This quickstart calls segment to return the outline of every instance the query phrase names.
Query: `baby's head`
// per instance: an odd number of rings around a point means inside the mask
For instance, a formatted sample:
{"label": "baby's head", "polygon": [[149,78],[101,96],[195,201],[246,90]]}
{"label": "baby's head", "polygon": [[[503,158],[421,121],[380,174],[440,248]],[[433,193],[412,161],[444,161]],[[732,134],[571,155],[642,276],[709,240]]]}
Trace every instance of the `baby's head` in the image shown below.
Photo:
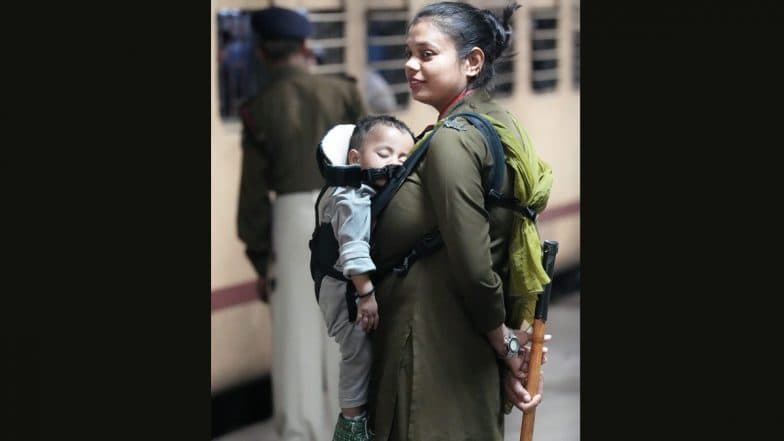
{"label": "baby's head", "polygon": [[[405,124],[392,116],[384,115],[364,117],[358,121],[349,141],[348,164],[359,164],[362,169],[379,168],[392,164],[399,165],[403,163],[414,144],[414,135]],[[378,185],[384,185],[381,181]]]}

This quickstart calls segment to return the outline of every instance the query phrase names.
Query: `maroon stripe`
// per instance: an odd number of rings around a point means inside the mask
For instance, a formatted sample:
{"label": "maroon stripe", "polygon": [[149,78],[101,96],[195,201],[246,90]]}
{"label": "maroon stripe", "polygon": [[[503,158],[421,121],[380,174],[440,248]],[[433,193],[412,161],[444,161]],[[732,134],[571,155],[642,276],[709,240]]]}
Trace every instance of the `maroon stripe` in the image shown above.
{"label": "maroon stripe", "polygon": [[211,291],[211,309],[213,312],[224,308],[237,305],[258,299],[256,289],[256,280]]}
{"label": "maroon stripe", "polygon": [[[258,300],[255,286],[256,280],[251,281],[211,291],[211,308],[212,312],[225,308],[237,305],[251,301]],[[580,203],[579,200],[574,202],[558,206],[545,209],[538,218],[539,221],[551,221],[558,218],[575,214],[579,212]]]}
{"label": "maroon stripe", "polygon": [[550,208],[546,208],[541,214],[538,218],[539,221],[550,221],[560,217],[571,215],[575,214],[579,212],[580,204],[579,200],[570,203]]}

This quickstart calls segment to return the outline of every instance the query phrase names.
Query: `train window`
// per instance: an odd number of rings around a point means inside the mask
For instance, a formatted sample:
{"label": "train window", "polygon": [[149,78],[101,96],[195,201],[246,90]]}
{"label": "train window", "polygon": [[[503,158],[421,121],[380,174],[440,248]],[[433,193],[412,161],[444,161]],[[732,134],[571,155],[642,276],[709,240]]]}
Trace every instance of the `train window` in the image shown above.
{"label": "train window", "polygon": [[404,70],[407,26],[409,17],[407,9],[385,9],[383,10],[369,10],[367,14],[367,34],[368,90],[372,96],[377,94],[371,90],[371,81],[373,88],[388,87],[394,95],[394,109],[379,102],[374,105],[373,101],[378,101],[371,97],[371,113],[387,113],[391,111],[406,109],[410,100],[410,92]]}
{"label": "train window", "polygon": [[235,118],[238,114],[238,108],[241,102],[256,94],[265,77],[264,70],[260,60],[255,56],[255,42],[250,23],[250,11],[235,9],[220,9],[217,14],[218,36],[218,67],[219,111],[222,118]]}
{"label": "train window", "polygon": [[558,78],[557,31],[558,12],[557,8],[544,8],[531,11],[531,19],[532,49],[531,53],[532,67],[532,87],[535,92],[544,92],[553,91],[556,87]]}
{"label": "train window", "polygon": [[[220,9],[217,14],[218,34],[219,97],[220,101],[219,112],[223,119],[237,119],[239,105],[246,99],[255,95],[266,80],[267,76],[263,63],[255,56],[255,39],[250,23],[250,16],[256,9],[247,10],[233,9]],[[313,66],[313,71],[319,74],[345,74],[345,13],[341,10],[320,10],[307,13],[308,18],[314,26],[314,31],[308,43],[316,57],[318,65]]]}
{"label": "train window", "polygon": [[313,67],[313,71],[318,74],[345,74],[346,70],[345,61],[345,49],[346,45],[345,30],[346,13],[341,10],[323,10],[310,12],[308,18],[314,26],[313,34],[308,42],[316,57],[318,65]]}

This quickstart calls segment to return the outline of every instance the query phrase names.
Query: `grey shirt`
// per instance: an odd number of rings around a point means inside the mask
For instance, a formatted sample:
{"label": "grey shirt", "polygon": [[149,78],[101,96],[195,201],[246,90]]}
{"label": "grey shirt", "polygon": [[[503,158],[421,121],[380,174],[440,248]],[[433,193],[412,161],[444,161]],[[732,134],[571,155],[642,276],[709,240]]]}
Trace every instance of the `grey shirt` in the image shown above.
{"label": "grey shirt", "polygon": [[360,188],[348,187],[332,187],[328,189],[321,201],[318,208],[319,223],[330,223],[335,237],[339,246],[339,257],[334,267],[349,279],[352,275],[368,273],[375,270],[375,266],[370,257],[370,247],[369,243],[372,225],[371,214],[371,197],[377,192],[371,187],[364,184]]}

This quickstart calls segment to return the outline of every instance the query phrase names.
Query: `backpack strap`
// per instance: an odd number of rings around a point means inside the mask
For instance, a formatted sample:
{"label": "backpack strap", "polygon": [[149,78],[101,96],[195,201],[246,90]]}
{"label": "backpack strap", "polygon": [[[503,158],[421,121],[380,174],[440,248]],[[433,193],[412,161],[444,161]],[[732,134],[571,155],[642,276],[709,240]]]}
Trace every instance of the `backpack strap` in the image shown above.
{"label": "backpack strap", "polygon": [[496,194],[501,195],[501,186],[504,180],[506,167],[503,146],[497,133],[492,124],[479,114],[474,112],[465,112],[450,116],[449,120],[453,120],[458,117],[462,117],[479,130],[488,146],[494,162],[493,167],[490,171],[488,179],[489,183],[489,187],[486,191],[486,195]]}
{"label": "backpack strap", "polygon": [[460,116],[464,118],[482,133],[490,151],[494,161],[493,167],[490,171],[489,178],[489,189],[486,190],[486,204],[498,206],[516,211],[536,223],[537,212],[529,207],[522,205],[518,199],[504,195],[501,191],[501,186],[504,180],[506,167],[504,150],[500,138],[491,123],[479,114],[474,112],[465,112],[451,116],[450,120]]}

